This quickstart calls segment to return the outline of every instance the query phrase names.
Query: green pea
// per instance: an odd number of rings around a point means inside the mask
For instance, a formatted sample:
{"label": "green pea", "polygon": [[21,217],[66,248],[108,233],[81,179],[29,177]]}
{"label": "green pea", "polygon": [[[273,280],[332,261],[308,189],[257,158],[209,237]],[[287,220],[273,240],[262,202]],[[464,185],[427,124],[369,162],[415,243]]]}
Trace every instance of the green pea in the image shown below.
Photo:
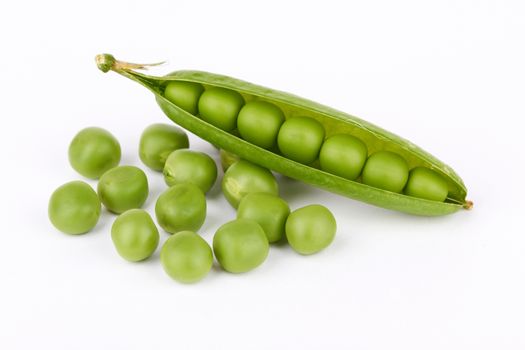
{"label": "green pea", "polygon": [[262,148],[269,149],[275,145],[276,140],[279,130],[285,119],[283,112],[276,105],[263,101],[254,101],[246,104],[240,111],[237,121],[237,127],[242,138]]}
{"label": "green pea", "polygon": [[102,175],[99,181],[97,189],[98,194],[101,201],[108,210],[114,213],[120,214],[130,209],[139,208],[144,204],[148,196],[148,181],[144,172],[140,169],[134,166],[119,166],[108,171]]}
{"label": "green pea", "polygon": [[448,197],[448,185],[444,178],[436,172],[430,169],[423,167],[416,167],[410,171],[408,181],[404,191],[407,195],[420,198],[442,202]]}
{"label": "green pea", "polygon": [[48,216],[53,225],[59,230],[65,233],[72,234],[81,234],[90,231],[97,223],[99,219],[101,208],[101,203],[95,191],[87,183],[80,181],[71,181],[57,188],[51,196],[48,206]]}
{"label": "green pea", "polygon": [[151,169],[158,171],[162,171],[166,160],[171,152],[178,149],[189,148],[189,142],[187,134],[181,129],[175,126],[164,124],[154,124],[147,127],[143,132],[140,138],[139,151],[139,155],[142,162]]}
{"label": "green pea", "polygon": [[368,159],[364,167],[362,174],[362,180],[364,184],[374,187],[397,193],[400,193],[403,189],[408,179],[408,164],[402,157],[395,153],[387,151],[380,151],[371,155]]}
{"label": "green pea", "polygon": [[116,138],[110,133],[104,129],[96,127],[90,127],[82,130],[74,137],[69,146],[68,153],[70,164],[78,173],[88,178],[95,179],[99,178],[103,173],[119,164],[121,157],[121,150],[120,145]]}
{"label": "green pea", "polygon": [[191,183],[197,186],[205,193],[212,187],[216,180],[217,176],[217,168],[213,159],[205,153],[188,150],[176,150],[170,154],[167,160],[163,171],[165,182],[170,186],[183,183]]}
{"label": "green pea", "polygon": [[168,100],[177,106],[181,108],[187,112],[193,115],[198,115],[198,102],[200,97],[204,90],[203,86],[197,83],[184,81],[172,81],[167,84],[165,88],[164,95]]}
{"label": "green pea", "polygon": [[213,250],[218,261],[224,270],[234,273],[239,273],[246,272],[255,268],[264,262],[268,254],[269,248],[269,244],[264,231],[258,223],[254,221],[245,219],[238,219],[229,222],[221,226],[214,235],[213,242]]}
{"label": "green pea", "polygon": [[220,149],[219,153],[220,155],[220,159],[222,168],[224,172],[234,163],[241,159],[236,155],[235,154],[230,152],[223,149]]}
{"label": "green pea", "polygon": [[159,233],[155,224],[148,213],[141,209],[131,209],[118,216],[114,222],[111,229],[111,235],[113,243],[119,255],[126,260],[134,262],[144,260],[153,254],[157,247],[159,242]]}
{"label": "green pea", "polygon": [[344,134],[338,134],[327,139],[323,144],[319,154],[320,168],[325,171],[330,173],[350,180],[354,180],[359,176],[367,158],[367,147],[361,140],[353,136]]}
{"label": "green pea", "polygon": [[156,203],[155,210],[157,221],[162,228],[166,231],[173,234],[182,231],[196,231],[201,227],[205,220],[206,214],[206,200],[202,191],[195,185],[187,183],[188,184],[180,184],[172,186],[160,195]]}
{"label": "green pea", "polygon": [[286,120],[281,127],[277,139],[279,149],[283,155],[292,160],[305,164],[309,164],[316,160],[323,142],[325,133],[323,126],[315,119],[307,117],[295,117]]}
{"label": "green pea", "polygon": [[272,173],[269,170],[244,160],[239,160],[228,168],[223,177],[222,184],[222,190],[224,195],[230,204],[235,208],[237,208],[242,198],[249,193],[263,192],[275,195],[278,195],[278,185],[276,180]]}
{"label": "green pea", "polygon": [[297,252],[304,255],[316,253],[329,246],[334,239],[337,227],[335,219],[331,212],[325,207],[321,205],[309,205],[292,212],[287,219],[285,228],[287,240],[292,248]]}
{"label": "green pea", "polygon": [[205,91],[200,97],[198,105],[200,116],[203,120],[221,129],[229,132],[235,129],[237,116],[244,103],[244,99],[238,92],[231,90],[217,87]]}
{"label": "green pea", "polygon": [[240,203],[237,212],[237,219],[247,219],[255,221],[262,227],[270,243],[276,242],[282,239],[285,233],[285,224],[290,211],[288,204],[282,199],[274,195],[263,193],[250,193],[243,198]]}
{"label": "green pea", "polygon": [[166,273],[175,280],[184,283],[194,283],[204,278],[210,272],[213,262],[213,254],[211,249],[207,242],[202,237],[191,231],[181,231],[170,237],[164,244],[161,250],[160,256],[162,265]]}

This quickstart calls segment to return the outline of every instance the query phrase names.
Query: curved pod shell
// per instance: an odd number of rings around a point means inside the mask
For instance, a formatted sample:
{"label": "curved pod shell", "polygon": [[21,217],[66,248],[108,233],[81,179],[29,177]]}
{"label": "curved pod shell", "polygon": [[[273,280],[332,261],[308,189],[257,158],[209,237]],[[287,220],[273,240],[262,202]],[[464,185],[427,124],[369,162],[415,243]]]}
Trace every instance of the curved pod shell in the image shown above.
{"label": "curved pod shell", "polygon": [[[110,55],[98,55],[97,62],[102,71],[112,70],[143,85],[154,93],[157,103],[170,119],[184,128],[217,146],[233,153],[244,159],[287,176],[338,194],[381,207],[416,215],[435,216],[450,214],[462,208],[470,208],[472,203],[466,200],[467,190],[461,178],[447,165],[409,141],[361,119],[331,108],[291,94],[267,88],[229,77],[201,71],[178,71],[163,77],[149,76],[132,70],[146,67],[143,65],[129,64],[117,61]],[[283,110],[287,118],[303,115],[307,115],[320,121],[326,129],[326,138],[336,133],[347,133],[358,137],[367,144],[370,154],[380,150],[389,150],[402,155],[407,161],[410,167],[424,166],[438,172],[446,179],[449,189],[449,196],[445,202],[432,201],[386,191],[333,175],[311,166],[301,164],[247,142],[239,137],[215,127],[178,107],[163,97],[163,89],[166,83],[173,80],[194,82],[202,84],[204,88],[221,87],[237,91],[248,101],[258,99],[273,103]]]}

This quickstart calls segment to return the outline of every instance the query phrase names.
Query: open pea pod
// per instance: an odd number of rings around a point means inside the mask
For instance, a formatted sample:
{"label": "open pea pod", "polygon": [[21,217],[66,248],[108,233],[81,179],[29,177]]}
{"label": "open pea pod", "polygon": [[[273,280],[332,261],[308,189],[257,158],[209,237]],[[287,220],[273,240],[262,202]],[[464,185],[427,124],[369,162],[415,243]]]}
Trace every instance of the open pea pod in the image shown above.
{"label": "open pea pod", "polygon": [[[157,102],[165,114],[173,121],[189,131],[219,147],[236,154],[242,158],[287,176],[341,195],[381,207],[417,215],[434,216],[450,214],[464,208],[469,210],[472,206],[472,202],[466,200],[467,190],[461,178],[448,166],[417,146],[406,140],[366,121],[331,108],[294,95],[260,86],[226,76],[200,71],[178,71],[162,77],[145,75],[136,71],[151,66],[117,61],[112,55],[104,54],[96,56],[97,66],[104,72],[111,70],[139,83],[154,93]],[[346,133],[358,137],[367,144],[369,153],[384,150],[392,151],[404,157],[410,168],[421,166],[432,169],[441,175],[448,182],[448,198],[443,202],[422,199],[375,188],[328,173],[313,166],[305,165],[286,158],[281,155],[254,145],[233,134],[220,129],[189,113],[167,100],[163,95],[166,84],[172,81],[185,81],[199,83],[206,89],[213,87],[222,87],[239,92],[247,102],[257,99],[272,103],[281,108],[287,118],[306,115],[317,120],[325,127],[326,137],[336,134]]]}

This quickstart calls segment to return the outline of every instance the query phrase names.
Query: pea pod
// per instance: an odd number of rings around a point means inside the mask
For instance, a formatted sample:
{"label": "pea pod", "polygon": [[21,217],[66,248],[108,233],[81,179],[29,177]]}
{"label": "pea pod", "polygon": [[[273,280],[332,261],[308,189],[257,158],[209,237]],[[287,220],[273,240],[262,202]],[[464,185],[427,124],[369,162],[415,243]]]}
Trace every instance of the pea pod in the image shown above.
{"label": "pea pod", "polygon": [[[234,153],[242,158],[287,176],[341,195],[381,207],[411,214],[429,216],[439,216],[453,213],[462,208],[468,209],[472,208],[472,202],[466,200],[467,190],[462,180],[450,167],[412,143],[383,129],[361,119],[297,96],[256,85],[230,77],[199,71],[177,71],[162,77],[145,75],[135,70],[146,69],[149,65],[135,64],[118,61],[112,55],[103,54],[96,57],[97,66],[104,72],[112,70],[144,86],[154,93],[157,102],[165,114],[174,122],[218,147]],[[413,197],[372,187],[356,181],[348,180],[321,170],[311,165],[305,165],[287,158],[271,150],[264,149],[246,141],[230,132],[225,131],[180,108],[163,97],[164,87],[171,81],[191,82],[201,84],[205,90],[218,87],[233,90],[241,94],[246,102],[257,100],[269,102],[279,107],[287,118],[306,115],[317,120],[323,125],[327,137],[343,133],[352,135],[361,139],[367,146],[370,154],[382,150],[394,152],[400,155],[407,161],[409,168],[424,167],[434,170],[445,179],[448,187],[448,195],[445,201],[441,202]]]}

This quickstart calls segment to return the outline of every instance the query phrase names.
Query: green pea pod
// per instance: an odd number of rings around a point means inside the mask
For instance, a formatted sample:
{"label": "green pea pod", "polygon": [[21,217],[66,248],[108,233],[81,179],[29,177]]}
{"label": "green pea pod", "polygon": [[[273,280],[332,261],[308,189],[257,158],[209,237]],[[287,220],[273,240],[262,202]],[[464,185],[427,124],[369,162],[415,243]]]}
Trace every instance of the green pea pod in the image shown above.
{"label": "green pea pod", "polygon": [[[400,137],[361,119],[297,96],[256,85],[230,77],[199,71],[178,71],[162,77],[145,75],[136,71],[151,66],[147,64],[136,64],[117,61],[111,54],[101,54],[96,57],[97,66],[104,72],[111,70],[139,83],[153,92],[160,107],[171,120],[193,133],[219,147],[235,154],[242,158],[287,176],[341,195],[381,207],[417,215],[436,216],[451,214],[462,208],[468,209],[472,208],[472,202],[466,200],[467,190],[462,180],[450,167],[412,143]],[[356,181],[352,181],[323,171],[315,167],[299,163],[250,143],[231,133],[224,131],[185,111],[163,97],[164,88],[170,81],[184,81],[202,84],[206,90],[211,87],[222,87],[239,92],[247,102],[257,99],[275,104],[283,111],[287,118],[306,115],[317,120],[324,126],[327,138],[334,134],[347,133],[360,138],[368,147],[370,153],[382,150],[392,151],[404,157],[410,168],[421,166],[431,169],[442,175],[447,182],[449,191],[447,199],[443,202],[422,199],[371,187]]]}

